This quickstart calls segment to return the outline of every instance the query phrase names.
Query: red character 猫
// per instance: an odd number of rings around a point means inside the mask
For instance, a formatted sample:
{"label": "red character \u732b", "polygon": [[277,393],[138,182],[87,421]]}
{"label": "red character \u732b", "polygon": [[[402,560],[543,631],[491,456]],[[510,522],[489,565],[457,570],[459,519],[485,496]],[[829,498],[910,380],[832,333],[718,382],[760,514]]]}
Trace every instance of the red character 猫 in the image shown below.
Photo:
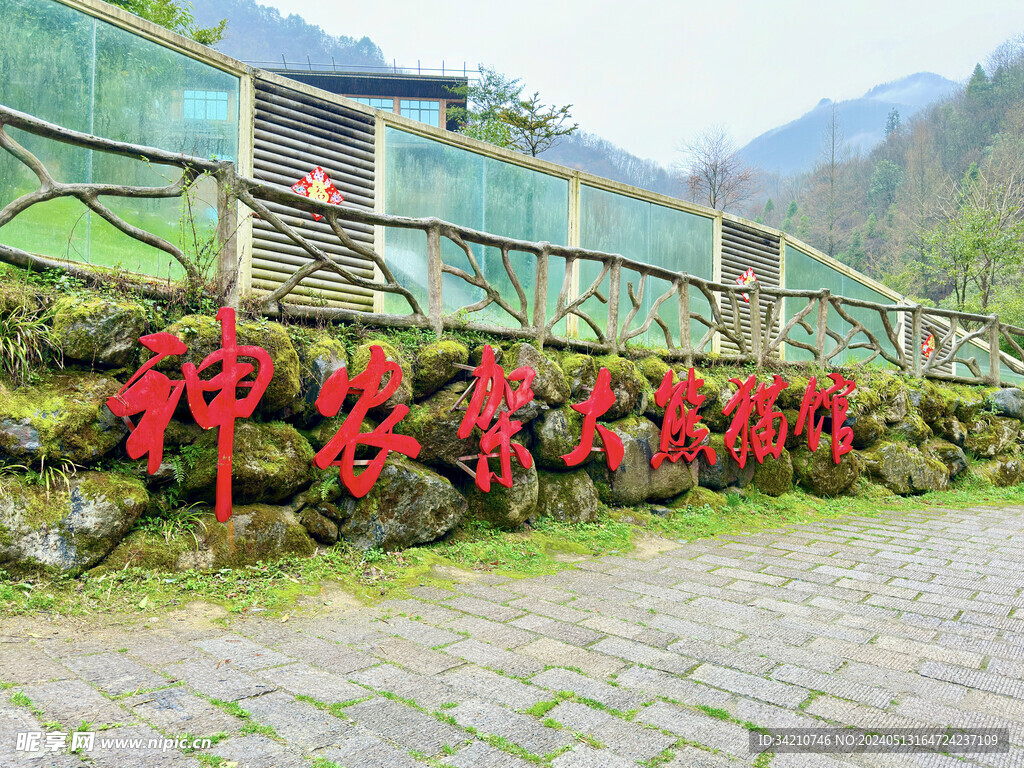
{"label": "red character \u732b", "polygon": [[855,382],[844,378],[840,373],[827,374],[834,384],[818,392],[816,377],[811,377],[803,398],[795,430],[799,436],[807,426],[808,447],[813,451],[817,450],[824,424],[824,416],[816,420],[815,415],[819,407],[828,408],[831,422],[831,437],[833,461],[838,464],[842,456],[852,451],[853,428],[843,426],[847,416],[849,404],[848,397],[856,387]]}
{"label": "red character \u732b", "polygon": [[[729,380],[739,388],[723,410],[724,416],[736,412],[725,434],[725,444],[741,468],[745,466],[748,450],[752,449],[756,460],[762,464],[765,457],[772,455],[777,459],[781,454],[789,426],[784,415],[775,409],[775,402],[780,392],[789,386],[776,374],[771,385],[757,384],[755,376],[751,374],[745,381],[734,379]],[[751,430],[750,417],[755,411],[758,418]],[[780,428],[776,429],[775,422],[781,422]],[[740,449],[736,449],[737,438],[740,442]]]}
{"label": "red character \u732b", "polygon": [[[488,344],[483,350],[481,363],[473,371],[473,392],[465,415],[457,432],[458,438],[467,439],[475,426],[485,431],[480,441],[481,452],[477,456],[475,479],[478,488],[486,493],[490,490],[492,478],[505,487],[512,487],[511,456],[526,468],[532,467],[532,457],[523,446],[512,442],[511,438],[522,429],[522,422],[511,418],[517,410],[533,400],[532,382],[536,372],[524,365],[506,376],[503,368],[496,363],[493,350]],[[499,458],[501,474],[492,472],[489,465],[489,458]],[[493,427],[491,423],[503,402],[507,408],[500,412]],[[520,382],[518,389],[512,389],[511,382]]]}
{"label": "red character \u732b", "polygon": [[[316,455],[313,463],[322,470],[331,465],[339,467],[339,476],[346,489],[357,499],[367,494],[379,477],[389,453],[394,451],[416,459],[422,447],[413,437],[393,434],[393,428],[410,412],[407,405],[397,405],[384,421],[369,433],[360,433],[360,427],[370,410],[384,404],[400,387],[403,373],[399,364],[387,361],[383,349],[377,345],[370,347],[370,360],[365,370],[349,381],[346,368],[339,369],[325,382],[316,402],[317,410],[326,417],[333,417],[337,415],[347,395],[354,390],[361,393],[339,430]],[[380,449],[372,460],[361,462],[356,460],[356,451],[360,444]],[[367,467],[357,476],[354,471],[355,464],[364,463]],[[387,383],[382,385],[385,376],[389,376]]]}
{"label": "red character \u732b", "polygon": [[[225,522],[230,518],[232,509],[231,490],[234,425],[236,419],[250,417],[272,379],[274,367],[269,353],[259,346],[238,346],[236,337],[235,314],[233,309],[225,307],[219,310],[215,318],[222,324],[222,347],[206,356],[198,367],[189,362],[182,366],[191,412],[197,423],[205,429],[218,428],[218,464],[215,512],[218,521]],[[198,374],[219,363],[221,370],[208,380],[201,379]],[[239,400],[237,393],[238,388],[249,389],[248,394]],[[238,358],[251,358],[257,365],[240,362]],[[204,395],[209,392],[217,392],[209,403]],[[244,380],[255,372],[254,381]]]}
{"label": "red character \u732b", "polygon": [[561,456],[567,466],[574,466],[582,463],[593,450],[595,431],[601,440],[609,469],[615,471],[623,459],[624,451],[621,439],[609,429],[597,423],[597,418],[605,414],[615,403],[615,398],[610,386],[610,370],[603,367],[599,371],[592,393],[588,399],[580,403],[570,405],[573,409],[584,415],[580,444],[569,453]]}
{"label": "red character \u732b", "polygon": [[[769,454],[778,460],[784,447],[788,429],[788,421],[782,412],[775,409],[776,400],[781,392],[790,385],[779,376],[775,374],[772,384],[767,386],[762,382],[758,387],[753,397],[758,417],[753,429],[752,444],[755,457],[761,464]],[[780,422],[779,429],[775,427],[776,422]]]}
{"label": "red character \u732b", "polygon": [[[184,380],[172,380],[164,374],[152,369],[168,356],[185,354],[187,347],[179,338],[167,333],[158,333],[141,337],[139,343],[156,354],[137,371],[117,394],[109,398],[106,403],[111,412],[125,420],[131,431],[126,443],[126,449],[130,458],[137,459],[148,454],[147,470],[149,474],[155,473],[162,461],[164,433],[175,411],[184,387]],[[142,417],[136,425],[131,422],[130,417],[141,413]]]}
{"label": "red character \u732b", "polygon": [[697,425],[701,420],[697,410],[706,398],[698,392],[704,381],[695,377],[695,370],[690,367],[687,380],[672,385],[673,371],[667,371],[656,393],[655,402],[666,409],[660,437],[660,450],[651,458],[651,464],[656,470],[666,458],[671,462],[677,462],[681,457],[690,463],[703,452],[707,461],[712,464],[718,459],[713,448],[701,444],[710,434],[708,429]]}
{"label": "red character \u732b", "polygon": [[[745,466],[749,445],[749,425],[750,415],[754,407],[753,394],[756,383],[756,378],[752,373],[744,382],[737,379],[730,379],[738,388],[722,411],[725,416],[735,413],[725,435],[724,441],[727,448],[741,468]],[[736,446],[737,438],[741,446],[737,452]]]}

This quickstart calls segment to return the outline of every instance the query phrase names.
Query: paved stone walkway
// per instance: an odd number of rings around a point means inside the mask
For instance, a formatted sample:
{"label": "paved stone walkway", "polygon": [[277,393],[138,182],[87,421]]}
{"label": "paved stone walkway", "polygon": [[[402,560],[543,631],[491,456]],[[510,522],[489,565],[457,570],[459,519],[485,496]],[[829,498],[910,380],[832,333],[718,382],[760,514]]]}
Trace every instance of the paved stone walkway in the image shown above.
{"label": "paved stone walkway", "polygon": [[[757,766],[1024,766],[1024,618],[1015,615],[1024,604],[1024,508],[898,513],[875,519],[855,517],[744,536],[727,536],[680,545],[650,556],[609,556],[587,560],[557,575],[512,581],[482,575],[449,592],[421,586],[412,598],[367,608],[322,606],[317,614],[291,620],[239,619],[225,627],[176,615],[136,627],[94,628],[9,620],[0,626],[0,680],[15,684],[0,692],[0,766],[108,766],[115,768],[218,765],[257,768],[423,766],[523,768],[540,763],[558,768],[752,765],[746,723],[767,727],[846,725],[865,727],[967,726],[1007,727],[1012,745],[1010,754],[973,755],[966,761],[939,755],[775,755]],[[16,733],[78,728],[84,721],[99,730],[93,750],[78,755],[16,751]],[[224,735],[204,754],[100,744],[100,739],[181,737]]]}

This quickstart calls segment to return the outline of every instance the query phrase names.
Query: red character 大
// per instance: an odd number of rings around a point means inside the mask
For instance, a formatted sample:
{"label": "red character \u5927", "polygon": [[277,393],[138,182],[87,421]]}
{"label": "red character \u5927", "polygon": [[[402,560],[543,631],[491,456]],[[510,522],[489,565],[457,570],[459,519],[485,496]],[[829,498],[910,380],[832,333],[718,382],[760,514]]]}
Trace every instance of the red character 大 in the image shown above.
{"label": "red character \u5927", "polygon": [[[475,426],[485,431],[480,441],[481,452],[476,455],[477,465],[474,475],[477,487],[486,493],[490,490],[492,478],[505,487],[512,487],[511,456],[526,468],[532,467],[532,457],[522,445],[511,442],[511,438],[522,429],[522,421],[510,419],[517,410],[533,400],[532,382],[536,372],[524,365],[506,376],[504,369],[496,363],[493,350],[488,344],[483,350],[481,364],[472,370],[474,378],[472,395],[465,415],[457,432],[459,439],[467,439]],[[497,473],[491,472],[489,458],[499,458],[501,471]],[[512,389],[511,382],[520,382],[518,389]],[[506,408],[498,414],[498,409],[504,403]],[[496,424],[491,423],[497,413]]]}
{"label": "red character \u5927", "polygon": [[834,384],[818,392],[816,377],[811,377],[803,398],[795,430],[795,434],[802,434],[804,427],[807,427],[808,446],[812,451],[817,450],[824,424],[824,417],[815,419],[816,410],[821,407],[828,409],[831,422],[831,437],[833,461],[838,464],[842,456],[852,451],[853,428],[842,426],[847,417],[849,404],[848,397],[856,387],[854,380],[846,380],[840,373],[827,374]]}
{"label": "red character \u5927", "polygon": [[[255,346],[238,346],[236,337],[235,310],[225,307],[219,310],[216,316],[222,327],[222,347],[206,356],[198,367],[189,362],[182,366],[190,409],[197,423],[205,429],[218,428],[218,464],[215,512],[218,521],[225,522],[230,518],[232,509],[231,495],[234,425],[236,418],[250,418],[272,379],[274,368],[270,355],[265,349]],[[208,380],[200,379],[199,374],[219,363],[221,370]],[[249,389],[248,393],[239,400],[237,393],[238,388]],[[240,362],[238,358],[251,358],[257,365]],[[217,392],[209,403],[205,396],[209,392]],[[256,378],[252,381],[244,380],[254,372]]]}
{"label": "red character \u5927", "polygon": [[610,386],[610,371],[606,368],[600,368],[592,393],[588,399],[580,403],[570,405],[573,409],[584,415],[580,442],[574,450],[567,454],[560,456],[568,467],[580,464],[595,450],[603,450],[593,448],[595,431],[601,440],[609,469],[615,471],[623,459],[624,451],[621,439],[609,429],[597,423],[597,419],[608,411],[615,402],[615,398]]}
{"label": "red character \u5927", "polygon": [[[333,373],[324,384],[316,402],[317,411],[327,417],[336,417],[348,393],[358,391],[360,395],[339,430],[316,455],[313,463],[322,470],[331,465],[339,467],[339,477],[346,489],[356,498],[361,498],[369,492],[379,477],[389,453],[394,451],[416,459],[422,447],[413,437],[393,434],[393,428],[410,412],[407,405],[397,405],[384,421],[369,433],[360,433],[360,427],[369,411],[384,404],[401,387],[402,369],[397,363],[387,361],[383,349],[377,345],[370,347],[370,360],[365,370],[350,380],[346,369],[342,368]],[[361,445],[378,448],[377,456],[367,461],[356,461],[356,449]],[[358,476],[353,469],[359,463],[366,467]],[[385,376],[389,376],[387,383],[382,385]]]}
{"label": "red character \u5927", "polygon": [[673,385],[673,371],[667,371],[655,395],[656,404],[666,409],[660,437],[660,450],[651,458],[651,464],[656,470],[666,458],[672,463],[682,458],[691,463],[703,452],[707,461],[712,464],[718,459],[713,448],[701,444],[710,434],[708,429],[697,425],[701,419],[697,410],[706,398],[698,392],[704,381],[696,378],[694,369],[690,367],[687,380]]}

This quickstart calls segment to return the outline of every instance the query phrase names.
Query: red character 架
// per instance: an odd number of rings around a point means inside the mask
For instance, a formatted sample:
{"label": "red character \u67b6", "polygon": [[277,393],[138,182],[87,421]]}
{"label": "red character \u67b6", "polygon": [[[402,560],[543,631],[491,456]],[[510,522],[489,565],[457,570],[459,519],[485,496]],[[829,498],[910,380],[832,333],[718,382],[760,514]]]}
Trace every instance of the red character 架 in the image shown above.
{"label": "red character \u67b6", "polygon": [[819,391],[816,376],[811,378],[805,391],[795,430],[796,435],[802,434],[806,426],[808,446],[812,451],[817,450],[824,425],[825,417],[815,418],[817,410],[822,407],[828,409],[831,423],[831,444],[833,461],[838,464],[842,456],[852,451],[853,432],[851,427],[842,426],[846,420],[849,406],[848,397],[856,387],[855,382],[844,378],[840,373],[827,374],[832,381],[832,385]]}
{"label": "red character \u67b6", "polygon": [[613,471],[617,469],[623,458],[624,452],[622,441],[616,434],[606,427],[597,423],[597,419],[608,411],[616,401],[610,386],[610,370],[602,367],[597,376],[594,388],[589,398],[581,403],[571,405],[572,408],[584,416],[580,443],[570,453],[560,456],[567,466],[575,466],[582,463],[592,453],[595,434],[601,439],[608,468]]}
{"label": "red character \u67b6", "polygon": [[[403,375],[400,365],[386,360],[385,353],[379,345],[370,347],[370,360],[365,370],[350,380],[346,369],[342,368],[333,373],[324,384],[316,402],[317,411],[328,418],[336,416],[349,392],[360,392],[359,396],[339,430],[316,455],[313,463],[322,470],[331,465],[339,467],[339,478],[347,490],[356,498],[361,498],[369,492],[379,477],[389,453],[394,451],[416,459],[422,446],[413,437],[393,434],[393,429],[409,412],[408,405],[397,405],[381,424],[368,433],[360,433],[360,427],[369,411],[384,404],[400,387]],[[356,450],[361,445],[378,448],[377,454],[371,460],[361,461],[356,459]],[[365,469],[357,476],[354,467],[364,463]]]}
{"label": "red character \u67b6", "polygon": [[[525,468],[532,467],[532,457],[524,446],[512,442],[511,438],[522,429],[522,422],[511,418],[517,410],[533,400],[532,382],[536,372],[524,366],[507,375],[502,367],[495,360],[493,349],[487,344],[483,350],[481,362],[473,371],[473,390],[466,413],[457,432],[458,438],[467,439],[476,426],[485,432],[480,441],[481,452],[476,455],[477,465],[474,474],[477,487],[486,492],[490,490],[492,478],[505,487],[512,487],[511,460],[513,456]],[[490,458],[499,458],[500,473],[492,472],[489,463]],[[512,389],[512,382],[519,382],[518,388]],[[503,403],[506,408],[498,412]],[[496,413],[497,421],[492,425]]]}
{"label": "red character \u67b6", "polygon": [[667,371],[656,393],[655,400],[658,406],[666,408],[661,432],[659,450],[651,459],[651,464],[656,470],[666,458],[671,462],[676,462],[681,458],[691,463],[703,452],[707,461],[713,464],[716,460],[716,452],[710,446],[702,444],[710,434],[708,428],[697,426],[701,419],[698,409],[706,398],[698,392],[704,381],[696,378],[694,369],[690,367],[687,380],[673,385],[673,371]]}

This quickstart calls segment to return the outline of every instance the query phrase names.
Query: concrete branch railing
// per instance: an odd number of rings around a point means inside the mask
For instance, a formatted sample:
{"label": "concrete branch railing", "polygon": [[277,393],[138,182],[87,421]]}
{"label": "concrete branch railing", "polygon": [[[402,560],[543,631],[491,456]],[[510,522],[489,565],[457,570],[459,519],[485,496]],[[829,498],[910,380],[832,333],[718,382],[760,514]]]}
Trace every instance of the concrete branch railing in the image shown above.
{"label": "concrete branch railing", "polygon": [[[787,349],[800,350],[820,366],[861,365],[882,361],[909,375],[969,383],[1001,384],[1001,364],[1024,376],[1024,329],[1000,322],[998,316],[971,314],[910,304],[882,304],[835,295],[826,290],[791,290],[758,284],[729,285],[627,259],[620,255],[503,237],[432,218],[400,217],[318,202],[283,188],[238,175],[233,165],[105,139],[72,131],[0,105],[0,146],[35,173],[41,187],[0,208],[0,230],[32,205],[63,197],[76,198],[124,234],[168,254],[180,264],[191,287],[210,290],[196,265],[178,246],[124,221],[99,200],[104,197],[153,199],[180,196],[201,176],[212,176],[218,186],[217,269],[213,291],[224,305],[238,306],[240,294],[238,249],[235,234],[239,203],[283,235],[309,258],[276,288],[258,298],[264,316],[351,321],[389,326],[475,330],[551,345],[611,353],[625,352],[629,342],[657,327],[664,338],[664,357],[690,365],[711,359],[759,366],[783,363]],[[179,181],[157,188],[106,184],[67,184],[57,181],[43,164],[6,131],[9,126],[55,141],[181,169]],[[383,256],[370,246],[355,241],[343,226],[343,221],[423,232],[426,261],[426,306],[396,278]],[[355,287],[401,297],[409,307],[406,313],[365,312],[337,306],[311,306],[288,302],[289,296],[307,276],[328,270]],[[375,277],[367,278],[339,263],[269,208],[269,203],[323,216],[342,245],[375,265]],[[77,263],[34,254],[0,243],[0,260],[23,267],[58,268],[97,280],[97,272]],[[442,292],[446,273],[480,291],[483,298],[455,314],[445,313]],[[514,295],[507,295],[487,278],[472,245],[497,249]],[[532,296],[528,294],[510,256],[513,252],[534,256]],[[1003,339],[1016,355],[993,354],[984,368],[968,352],[973,344],[995,351]],[[467,270],[444,261],[442,242],[452,243],[470,266]],[[921,351],[927,327],[940,330],[935,351],[926,357]],[[588,285],[578,285],[582,264],[591,264],[597,275]],[[497,308],[507,323],[483,322],[479,313]],[[568,330],[582,322],[589,330],[590,340]],[[560,281],[553,308],[548,305],[551,281]],[[955,364],[966,367],[970,377],[945,372]],[[866,325],[865,317],[878,318],[881,336]],[[698,296],[708,305],[696,312],[690,303]],[[637,284],[624,280],[624,271],[638,274]],[[847,327],[843,333],[829,327],[830,319]],[[644,310],[645,292],[659,290]],[[554,331],[565,320],[566,333]],[[153,284],[153,293],[167,288]]]}

